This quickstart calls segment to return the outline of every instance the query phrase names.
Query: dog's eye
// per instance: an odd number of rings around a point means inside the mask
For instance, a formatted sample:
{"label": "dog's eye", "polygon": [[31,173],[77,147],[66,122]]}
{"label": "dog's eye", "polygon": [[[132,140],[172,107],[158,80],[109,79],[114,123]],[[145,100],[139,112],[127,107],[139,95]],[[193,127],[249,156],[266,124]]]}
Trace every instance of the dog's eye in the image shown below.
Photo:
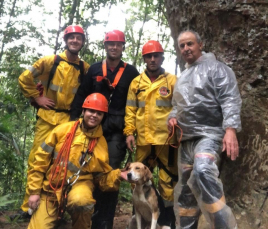
{"label": "dog's eye", "polygon": [[139,170],[140,168],[141,167],[136,167],[136,170]]}

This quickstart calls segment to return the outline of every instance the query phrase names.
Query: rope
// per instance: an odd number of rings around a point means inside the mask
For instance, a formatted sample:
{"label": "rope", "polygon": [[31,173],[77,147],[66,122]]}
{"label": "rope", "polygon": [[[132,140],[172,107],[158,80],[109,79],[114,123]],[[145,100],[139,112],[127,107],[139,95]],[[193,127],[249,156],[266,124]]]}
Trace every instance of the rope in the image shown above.
{"label": "rope", "polygon": [[[159,155],[162,151],[165,145],[167,145],[167,142],[171,147],[176,148],[178,148],[180,144],[182,138],[183,132],[181,128],[176,124],[174,125],[173,126],[172,131],[169,135],[164,144],[163,146],[162,144],[162,146],[156,155],[156,156],[150,166],[149,168],[150,170],[157,159]],[[174,135],[175,131],[175,127],[178,127],[176,128],[180,129],[180,136],[178,140],[178,145],[169,144],[170,141]]]}
{"label": "rope", "polygon": [[[79,177],[79,175],[81,171],[85,164],[89,162],[91,160],[94,148],[97,142],[97,138],[95,138],[88,144],[88,148],[85,154],[84,153],[85,157],[83,160],[85,160],[82,162],[80,167],[78,171],[67,179],[67,184],[63,189],[63,191],[61,197],[60,204],[58,208],[58,220],[60,220],[63,218],[67,205],[68,199],[68,195],[71,190],[73,185],[75,184]],[[74,179],[75,180],[71,182],[72,179]]]}
{"label": "rope", "polygon": [[[46,205],[47,214],[50,216],[47,205],[49,201],[49,198],[53,196],[56,197],[56,192],[62,189],[64,185],[66,179],[67,173],[67,168],[69,157],[71,145],[77,128],[80,123],[79,119],[78,121],[76,121],[74,125],[68,134],[66,135],[65,140],[52,166],[51,171],[49,178],[49,183],[50,187],[53,191],[53,193],[52,194],[47,196]],[[56,181],[58,182],[54,185],[53,186],[53,181],[57,180]],[[61,179],[61,175],[64,170],[63,176]],[[53,205],[55,205],[55,200]]]}
{"label": "rope", "polygon": [[[51,189],[55,192],[62,189],[64,185],[67,173],[67,168],[69,157],[70,149],[78,124],[80,124],[79,120],[75,122],[75,123],[71,130],[66,136],[65,140],[57,156],[56,160],[55,160],[51,169],[50,177],[49,178],[49,182]],[[53,182],[54,180],[58,180],[55,186],[53,186]],[[64,175],[62,179],[61,178],[61,174],[64,169]],[[59,186],[60,181],[61,179],[61,183]]]}

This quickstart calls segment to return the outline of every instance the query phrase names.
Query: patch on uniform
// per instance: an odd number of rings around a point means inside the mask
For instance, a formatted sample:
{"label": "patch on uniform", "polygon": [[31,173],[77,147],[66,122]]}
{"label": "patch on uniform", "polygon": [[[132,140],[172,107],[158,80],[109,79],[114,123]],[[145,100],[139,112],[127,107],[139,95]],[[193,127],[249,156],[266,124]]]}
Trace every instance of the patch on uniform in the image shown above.
{"label": "patch on uniform", "polygon": [[159,90],[160,95],[164,96],[168,95],[169,91],[168,88],[163,86],[163,88],[162,86]]}

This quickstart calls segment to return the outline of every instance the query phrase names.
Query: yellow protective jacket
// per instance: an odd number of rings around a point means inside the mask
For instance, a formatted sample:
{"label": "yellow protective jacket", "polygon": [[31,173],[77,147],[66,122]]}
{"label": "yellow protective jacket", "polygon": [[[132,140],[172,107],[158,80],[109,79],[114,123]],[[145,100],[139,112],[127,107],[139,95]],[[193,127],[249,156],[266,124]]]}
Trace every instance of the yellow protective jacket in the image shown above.
{"label": "yellow protective jacket", "polygon": [[[166,72],[162,74],[153,82],[149,79],[145,72],[135,78],[131,83],[128,92],[126,108],[125,123],[124,134],[128,136],[128,135],[132,135],[137,131],[137,145],[146,145],[150,144],[155,145],[164,145],[168,137],[167,118],[172,108],[171,102],[173,93],[174,85],[177,79],[175,75],[170,74]],[[175,143],[175,138],[170,141],[170,143]]]}
{"label": "yellow protective jacket", "polygon": [[[80,173],[78,181],[90,180],[96,184],[97,181],[102,191],[111,191],[118,190],[120,183],[120,175],[121,171],[118,169],[113,171],[109,164],[108,149],[106,141],[103,135],[101,124],[96,128],[93,133],[89,133],[81,126],[82,120],[80,118],[80,124],[77,129],[72,144],[71,144],[66,180],[80,169],[80,161],[82,154],[81,152],[85,152],[89,143],[90,139],[98,137],[98,140],[93,151],[93,155],[89,163],[85,164]],[[53,163],[65,140],[67,133],[69,133],[75,122],[67,122],[56,127],[50,134],[42,145],[38,149],[36,153],[33,168],[29,171],[28,178],[29,191],[30,195],[40,194],[42,190],[52,192],[49,186],[49,177]],[[75,178],[71,182],[76,178]]]}
{"label": "yellow protective jacket", "polygon": [[[39,92],[36,88],[35,81],[40,81],[44,87],[44,96],[45,96],[51,99],[55,102],[55,109],[62,110],[69,110],[72,102],[74,98],[76,92],[80,84],[78,78],[80,74],[80,70],[75,68],[74,66],[67,63],[68,60],[65,52],[59,54],[60,57],[67,61],[60,61],[60,62],[50,83],[49,88],[47,92],[47,85],[50,72],[54,62],[55,55],[46,56],[42,58],[37,61],[27,70],[22,73],[19,77],[19,84],[21,88],[22,92],[26,98],[35,98],[39,96]],[[41,107],[38,111],[37,115],[47,122],[51,124],[56,125],[69,121],[69,113],[63,112],[57,112],[53,110],[46,110]],[[86,73],[90,65],[84,62],[84,74]],[[74,63],[79,66],[79,57]]]}

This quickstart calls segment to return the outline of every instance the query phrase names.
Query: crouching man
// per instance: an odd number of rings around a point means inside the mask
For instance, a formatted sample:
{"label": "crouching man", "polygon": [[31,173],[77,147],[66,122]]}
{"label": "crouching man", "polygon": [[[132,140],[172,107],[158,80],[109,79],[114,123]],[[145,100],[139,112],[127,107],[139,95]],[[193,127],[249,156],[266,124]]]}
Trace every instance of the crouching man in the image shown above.
{"label": "crouching man", "polygon": [[56,127],[39,148],[35,155],[33,167],[30,171],[28,176],[30,193],[29,206],[34,212],[28,227],[28,229],[48,229],[56,227],[58,218],[66,209],[71,216],[72,220],[72,227],[78,229],[90,228],[91,220],[91,216],[96,202],[92,195],[95,186],[97,183],[102,191],[114,191],[118,190],[121,178],[126,174],[118,169],[114,170],[109,166],[108,151],[107,144],[102,131],[101,123],[105,114],[108,109],[108,103],[105,97],[97,92],[88,96],[85,100],[83,106],[83,118],[79,120],[62,124]]}

